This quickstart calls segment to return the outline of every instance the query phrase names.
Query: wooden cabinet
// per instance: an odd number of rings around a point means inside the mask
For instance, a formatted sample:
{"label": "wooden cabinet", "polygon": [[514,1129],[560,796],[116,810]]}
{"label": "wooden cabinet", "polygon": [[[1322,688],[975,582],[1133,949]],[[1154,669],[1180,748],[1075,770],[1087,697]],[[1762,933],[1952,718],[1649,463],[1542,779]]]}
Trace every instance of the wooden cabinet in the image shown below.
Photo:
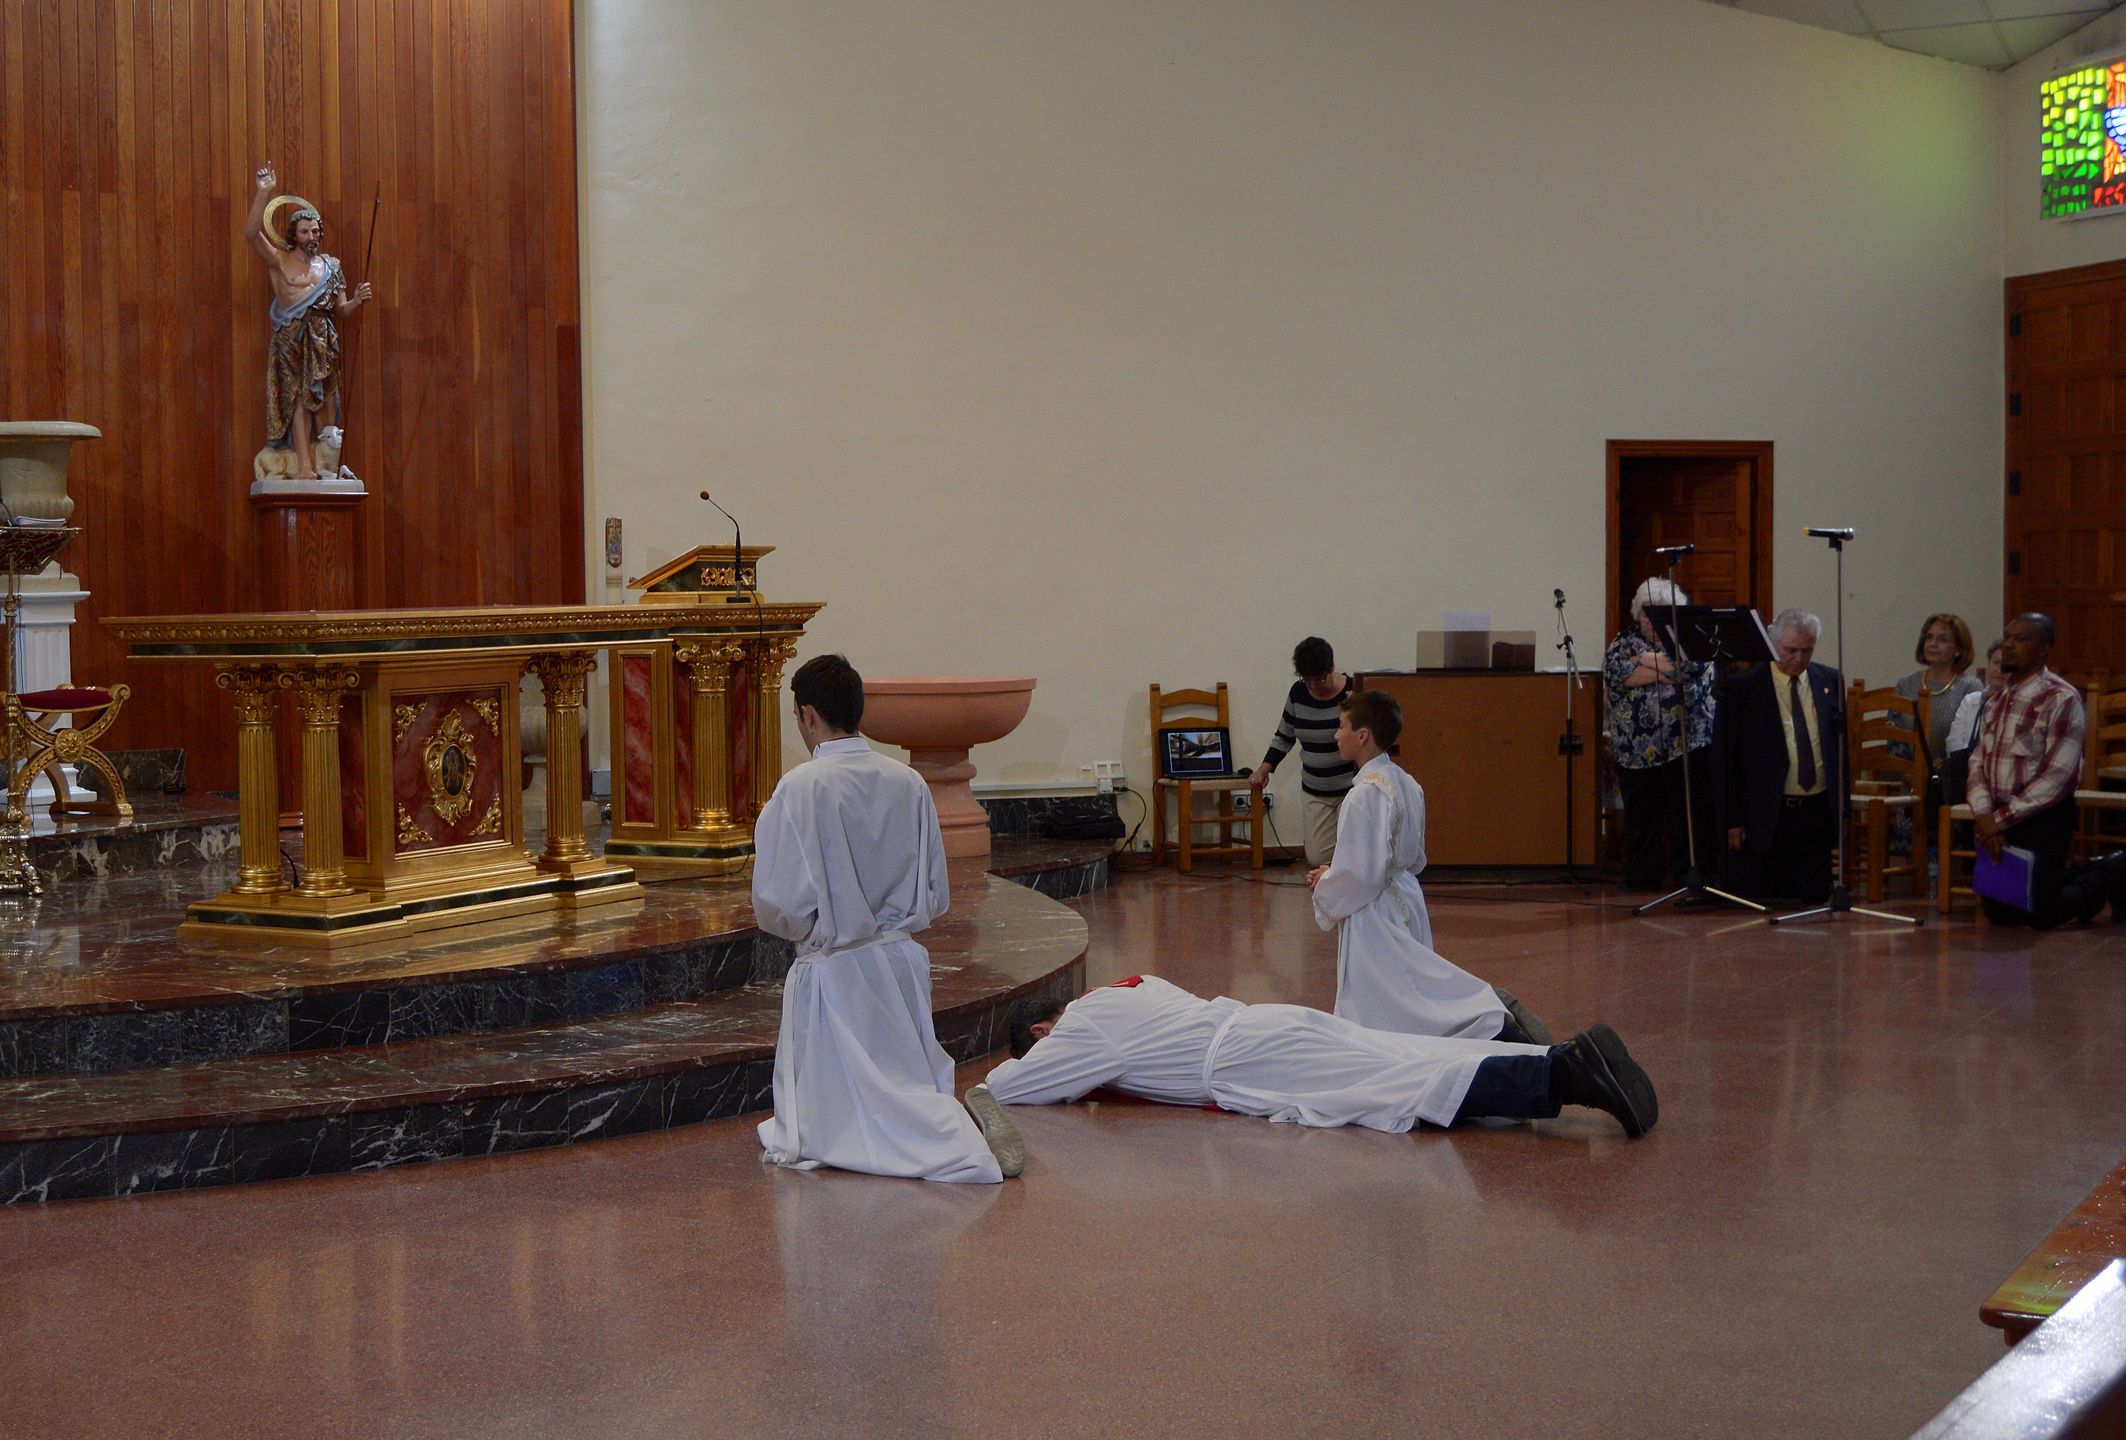
{"label": "wooden cabinet", "polygon": [[[1566,761],[1558,743],[1566,732],[1566,679],[1561,675],[1519,672],[1441,670],[1418,672],[1369,672],[1359,675],[1360,687],[1384,690],[1401,704],[1405,724],[1397,759],[1426,790],[1428,862],[1433,865],[1560,866],[1566,862]],[[1573,698],[1572,732],[1581,737],[1581,752],[1572,762],[1573,863],[1591,868],[1594,860],[1601,679],[1588,674]]]}

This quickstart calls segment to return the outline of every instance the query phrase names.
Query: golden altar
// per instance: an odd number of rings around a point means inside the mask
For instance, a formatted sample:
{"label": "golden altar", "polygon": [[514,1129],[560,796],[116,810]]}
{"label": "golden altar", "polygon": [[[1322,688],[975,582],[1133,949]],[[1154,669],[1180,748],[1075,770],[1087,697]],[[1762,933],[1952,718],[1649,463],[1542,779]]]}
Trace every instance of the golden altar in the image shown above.
{"label": "golden altar", "polygon": [[[765,603],[753,602],[106,618],[135,660],[210,663],[233,702],[238,735],[240,864],[236,883],[219,897],[192,905],[179,933],[332,946],[548,908],[576,909],[640,896],[632,869],[590,851],[582,827],[581,711],[599,650],[613,657],[616,842],[607,853],[649,855],[710,870],[737,868],[751,852],[751,822],[781,773],[781,675],[818,603]],[[542,685],[547,727],[547,836],[538,852],[526,852],[520,783],[519,680],[528,672]],[[277,696],[292,693],[301,722],[303,869],[291,883],[278,844]]]}

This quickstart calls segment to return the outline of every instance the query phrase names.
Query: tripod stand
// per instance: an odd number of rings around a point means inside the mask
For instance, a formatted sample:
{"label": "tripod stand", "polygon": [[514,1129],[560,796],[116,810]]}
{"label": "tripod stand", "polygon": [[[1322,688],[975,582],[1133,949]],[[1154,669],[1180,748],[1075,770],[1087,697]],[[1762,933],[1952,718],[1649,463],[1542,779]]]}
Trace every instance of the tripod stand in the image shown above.
{"label": "tripod stand", "polygon": [[[1834,748],[1830,793],[1836,810],[1836,834],[1833,884],[1826,904],[1767,918],[1770,924],[1823,917],[1834,921],[1844,914],[1860,914],[1874,919],[1917,926],[1922,918],[1856,907],[1852,904],[1846,878],[1846,847],[1849,828],[1845,790],[1846,745],[1842,742]],[[1834,618],[1837,668],[1843,678],[1842,622],[1844,597],[1842,569],[1844,544],[1854,533],[1850,530],[1811,530],[1806,533],[1828,541],[1835,557],[1836,578]],[[1915,825],[1914,845],[1925,845]]]}
{"label": "tripod stand", "polygon": [[1564,592],[1554,589],[1559,639],[1555,647],[1565,655],[1566,677],[1564,729],[1559,738],[1558,750],[1564,759],[1564,798],[1565,872],[1567,881],[1577,887],[1582,883],[1577,875],[1574,858],[1574,805],[1576,793],[1574,782],[1574,760],[1583,753],[1584,745],[1575,725],[1575,692],[1583,682],[1574,651],[1574,641],[1566,622]]}
{"label": "tripod stand", "polygon": [[1676,900],[1709,898],[1762,914],[1766,906],[1708,885],[1702,875],[1695,832],[1695,815],[1687,718],[1688,701],[1682,633],[1678,621],[1680,591],[1676,584],[1676,570],[1682,557],[1696,547],[1680,546],[1668,549],[1669,617],[1664,652],[1669,660],[1680,703],[1674,707],[1678,761],[1682,766],[1688,864],[1680,888],[1635,907],[1632,913],[1639,916]]}

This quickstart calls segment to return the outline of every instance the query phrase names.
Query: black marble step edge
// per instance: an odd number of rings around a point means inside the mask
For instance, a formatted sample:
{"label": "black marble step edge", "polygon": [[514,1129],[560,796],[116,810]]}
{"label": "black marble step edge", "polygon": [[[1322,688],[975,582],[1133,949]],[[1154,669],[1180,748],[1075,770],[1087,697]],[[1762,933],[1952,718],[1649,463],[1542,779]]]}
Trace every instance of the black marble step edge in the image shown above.
{"label": "black marble step edge", "polygon": [[[787,971],[794,952],[788,942],[748,928],[606,959],[413,977],[351,988],[298,990],[282,996],[237,1000],[207,997],[192,1005],[0,1020],[0,1079],[55,1073],[82,1074],[401,1042],[593,1018],[707,996],[748,983],[777,980]],[[1105,887],[1109,879],[1105,856],[1086,862],[1035,870],[1005,877],[1052,899],[1070,899]]]}
{"label": "black marble step edge", "polygon": [[[605,1082],[530,1090],[466,1100],[398,1106],[272,1122],[39,1140],[0,1145],[0,1205],[109,1197],[384,1168],[401,1164],[503,1154],[661,1130],[765,1109],[771,1102],[773,1055],[727,1059],[690,1068]],[[1011,1013],[1022,996],[1069,1000],[1084,989],[1083,953],[1045,979],[965,1005],[940,1020],[939,1041],[959,1064],[1004,1047]]]}

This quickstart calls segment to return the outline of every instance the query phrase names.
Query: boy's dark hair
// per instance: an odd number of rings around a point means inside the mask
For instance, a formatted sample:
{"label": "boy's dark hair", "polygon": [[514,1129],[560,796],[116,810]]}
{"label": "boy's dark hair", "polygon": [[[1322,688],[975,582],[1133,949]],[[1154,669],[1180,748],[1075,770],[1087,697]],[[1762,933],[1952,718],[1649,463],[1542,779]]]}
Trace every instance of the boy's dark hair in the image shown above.
{"label": "boy's dark hair", "polygon": [[1292,659],[1295,674],[1304,679],[1328,675],[1335,669],[1334,652],[1328,641],[1320,637],[1310,636],[1300,642],[1295,648]]}
{"label": "boy's dark hair", "polygon": [[1031,1032],[1031,1026],[1045,1021],[1052,1022],[1060,1016],[1064,1008],[1063,1001],[1030,997],[1016,1003],[1011,1013],[1010,1024],[1010,1053],[1013,1058],[1023,1058],[1037,1041]]}
{"label": "boy's dark hair", "polygon": [[1345,699],[1339,708],[1348,716],[1352,728],[1369,730],[1374,744],[1384,751],[1389,751],[1396,743],[1403,727],[1402,713],[1398,702],[1385,692],[1375,689],[1355,693]]}
{"label": "boy's dark hair", "polygon": [[856,734],[863,713],[865,696],[862,677],[840,653],[814,657],[798,669],[790,683],[794,704],[812,706],[826,723],[843,733]]}

